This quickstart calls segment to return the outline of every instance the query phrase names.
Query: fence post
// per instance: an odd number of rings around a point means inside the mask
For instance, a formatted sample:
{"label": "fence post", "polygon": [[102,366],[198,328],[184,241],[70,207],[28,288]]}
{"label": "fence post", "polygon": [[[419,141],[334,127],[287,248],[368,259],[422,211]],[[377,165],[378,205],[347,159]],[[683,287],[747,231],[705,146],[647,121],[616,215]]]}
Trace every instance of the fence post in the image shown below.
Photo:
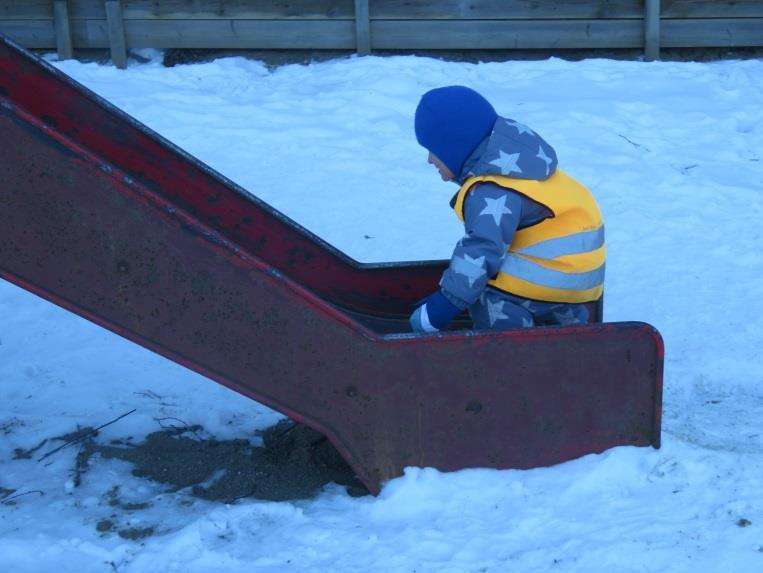
{"label": "fence post", "polygon": [[369,55],[371,51],[370,32],[370,19],[369,0],[355,0],[356,45],[358,55]]}
{"label": "fence post", "polygon": [[126,46],[124,22],[121,1],[119,0],[106,0],[105,4],[108,28],[110,48],[112,61],[118,68],[126,69],[127,61],[127,51]]}
{"label": "fence post", "polygon": [[660,0],[645,0],[644,44],[645,48],[645,57],[646,61],[652,61],[660,58]]}
{"label": "fence post", "polygon": [[54,21],[56,34],[57,52],[59,61],[73,58],[73,50],[68,4],[67,0],[54,0]]}

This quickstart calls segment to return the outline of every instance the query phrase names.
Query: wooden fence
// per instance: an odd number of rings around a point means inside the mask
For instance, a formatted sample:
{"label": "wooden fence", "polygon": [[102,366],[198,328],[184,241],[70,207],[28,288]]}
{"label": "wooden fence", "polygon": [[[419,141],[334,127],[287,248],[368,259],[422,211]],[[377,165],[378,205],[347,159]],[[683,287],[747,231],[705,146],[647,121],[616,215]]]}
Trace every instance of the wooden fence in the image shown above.
{"label": "wooden fence", "polygon": [[0,0],[0,30],[25,47],[37,49],[57,49],[61,58],[71,57],[73,48],[110,48],[114,63],[124,67],[128,48],[292,49],[340,49],[366,54],[374,50],[421,50],[615,48],[644,48],[648,60],[659,57],[659,47],[728,47],[763,46],[763,0],[249,0],[38,0],[22,1]]}

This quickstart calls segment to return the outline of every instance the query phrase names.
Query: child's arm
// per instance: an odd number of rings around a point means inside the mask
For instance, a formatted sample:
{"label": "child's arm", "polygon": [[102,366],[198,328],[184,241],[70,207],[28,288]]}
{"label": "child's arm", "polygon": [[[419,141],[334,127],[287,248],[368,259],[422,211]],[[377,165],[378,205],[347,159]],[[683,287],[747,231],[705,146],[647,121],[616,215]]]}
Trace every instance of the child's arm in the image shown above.
{"label": "child's arm", "polygon": [[467,197],[464,208],[465,222],[465,234],[454,250],[449,267],[443,274],[440,283],[441,289],[430,297],[425,304],[416,309],[410,320],[413,329],[418,332],[433,332],[444,327],[458,314],[478,299],[486,287],[489,279],[497,275],[504,257],[516,231],[521,213],[522,201],[521,196],[491,183],[483,183],[474,188]]}
{"label": "child's arm", "polygon": [[488,280],[496,276],[519,224],[522,206],[521,196],[492,183],[483,183],[472,190],[467,197],[464,208],[465,224],[465,234],[454,250],[449,267],[443,274],[440,285],[446,297],[459,307],[464,308],[476,302],[486,287]]}

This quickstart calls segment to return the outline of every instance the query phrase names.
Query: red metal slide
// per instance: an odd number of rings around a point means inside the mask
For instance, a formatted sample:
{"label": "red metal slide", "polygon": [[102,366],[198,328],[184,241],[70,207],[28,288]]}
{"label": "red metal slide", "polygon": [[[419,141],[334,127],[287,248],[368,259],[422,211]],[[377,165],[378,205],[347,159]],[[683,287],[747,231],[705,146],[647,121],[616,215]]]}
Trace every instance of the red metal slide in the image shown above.
{"label": "red metal slide", "polygon": [[618,445],[660,445],[663,348],[661,338],[654,328],[644,323],[607,323],[574,328],[541,328],[493,333],[458,330],[435,335],[410,335],[405,320],[414,302],[435,290],[444,261],[360,265],[41,60],[0,35],[0,277],[285,414],[327,436],[373,493],[407,466],[431,466],[445,471],[469,467],[526,468],[557,463]]}

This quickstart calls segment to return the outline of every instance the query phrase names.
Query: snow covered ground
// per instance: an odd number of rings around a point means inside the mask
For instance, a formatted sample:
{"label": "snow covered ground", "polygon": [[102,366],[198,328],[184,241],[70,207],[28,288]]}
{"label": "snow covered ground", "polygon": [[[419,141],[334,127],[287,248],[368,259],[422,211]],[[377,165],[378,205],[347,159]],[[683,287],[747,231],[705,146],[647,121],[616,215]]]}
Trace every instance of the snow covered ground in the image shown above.
{"label": "snow covered ground", "polygon": [[[661,331],[666,343],[663,449],[620,448],[553,467],[526,471],[468,470],[447,474],[416,468],[388,484],[378,498],[354,498],[332,486],[313,500],[275,503],[247,499],[231,505],[199,500],[132,475],[126,462],[98,459],[76,488],[71,473],[76,452],[70,447],[38,463],[37,457],[58,443],[48,444],[29,459],[13,459],[15,448],[30,449],[45,439],[103,423],[135,408],[136,412],[102,431],[103,439],[142,437],[159,428],[156,418],[178,418],[220,438],[254,438],[254,431],[272,424],[280,416],[3,282],[0,292],[0,497],[0,572],[316,571],[403,572],[763,572],[763,234],[763,60],[704,63],[650,63],[601,60],[467,64],[412,57],[354,58],[269,69],[260,62],[234,58],[164,69],[156,53],[148,63],[133,62],[126,70],[69,61],[56,66],[360,261],[446,258],[461,230],[446,202],[455,189],[441,182],[414,139],[411,120],[420,94],[433,87],[460,83],[481,90],[502,114],[530,125],[556,147],[562,168],[588,185],[600,201],[609,235],[606,319],[649,321]],[[101,525],[106,519],[126,530],[153,532],[139,539],[126,539]],[[351,225],[335,225],[339,213],[352,212]]]}

